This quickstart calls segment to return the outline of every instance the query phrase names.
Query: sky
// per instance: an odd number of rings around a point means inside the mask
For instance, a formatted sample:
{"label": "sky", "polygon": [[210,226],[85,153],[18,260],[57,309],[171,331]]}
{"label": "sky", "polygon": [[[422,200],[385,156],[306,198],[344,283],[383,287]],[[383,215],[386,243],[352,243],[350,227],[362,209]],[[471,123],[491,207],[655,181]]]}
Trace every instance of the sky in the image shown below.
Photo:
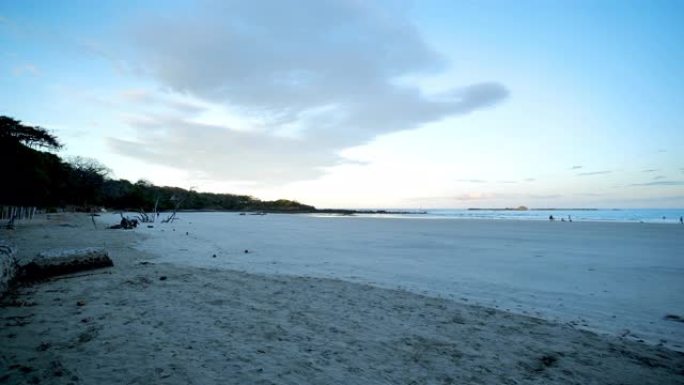
{"label": "sky", "polygon": [[53,131],[66,145],[59,155],[96,158],[112,170],[112,177],[209,191],[252,195],[262,199],[291,199],[324,208],[592,207],[684,208],[684,1],[477,1],[423,0],[419,1],[301,0],[286,1],[176,0],[140,1],[114,0],[18,1],[0,0],[0,113]]}

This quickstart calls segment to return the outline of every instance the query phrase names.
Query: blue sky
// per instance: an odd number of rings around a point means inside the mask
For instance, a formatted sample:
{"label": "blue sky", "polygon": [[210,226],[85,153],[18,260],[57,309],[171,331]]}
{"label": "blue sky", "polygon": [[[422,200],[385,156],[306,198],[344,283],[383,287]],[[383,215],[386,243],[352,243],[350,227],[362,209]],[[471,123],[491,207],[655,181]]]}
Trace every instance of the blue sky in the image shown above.
{"label": "blue sky", "polygon": [[684,96],[684,3],[677,1],[380,1],[374,2],[342,1],[242,2],[208,1],[64,1],[0,2],[0,113],[53,130],[68,145],[61,155],[95,157],[111,168],[115,177],[214,191],[299,200],[321,207],[495,207],[525,205],[533,207],[684,207]]}

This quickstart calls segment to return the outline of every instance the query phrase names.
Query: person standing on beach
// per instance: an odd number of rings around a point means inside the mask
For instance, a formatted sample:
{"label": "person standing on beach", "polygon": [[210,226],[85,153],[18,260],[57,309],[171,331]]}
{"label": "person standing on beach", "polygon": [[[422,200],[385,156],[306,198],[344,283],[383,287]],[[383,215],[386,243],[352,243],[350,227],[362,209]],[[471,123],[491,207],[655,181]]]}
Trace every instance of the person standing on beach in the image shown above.
{"label": "person standing on beach", "polygon": [[679,220],[680,222],[680,224],[684,224],[684,217],[680,216]]}

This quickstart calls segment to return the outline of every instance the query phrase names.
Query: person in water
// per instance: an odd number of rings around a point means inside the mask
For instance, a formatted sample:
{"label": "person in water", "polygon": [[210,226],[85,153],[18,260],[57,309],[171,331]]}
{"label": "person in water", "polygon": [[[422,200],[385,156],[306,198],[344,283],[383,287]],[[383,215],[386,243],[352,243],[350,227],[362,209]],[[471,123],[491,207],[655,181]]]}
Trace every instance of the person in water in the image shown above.
{"label": "person in water", "polygon": [[549,218],[550,221],[554,221],[554,219],[553,215],[550,215]]}

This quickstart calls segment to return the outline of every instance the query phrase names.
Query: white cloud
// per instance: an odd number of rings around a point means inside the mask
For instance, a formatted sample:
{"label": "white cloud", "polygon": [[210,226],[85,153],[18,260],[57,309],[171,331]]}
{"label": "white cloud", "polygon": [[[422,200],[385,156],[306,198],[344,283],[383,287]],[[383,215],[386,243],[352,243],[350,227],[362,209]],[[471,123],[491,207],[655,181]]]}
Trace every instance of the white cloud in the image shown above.
{"label": "white cloud", "polygon": [[[426,123],[492,106],[506,98],[509,92],[500,83],[486,82],[457,87],[438,95],[425,95],[419,87],[394,82],[397,78],[411,74],[430,74],[444,67],[444,60],[426,44],[401,10],[386,9],[373,2],[304,0],[295,2],[205,1],[193,12],[164,19],[151,15],[132,32],[138,48],[140,66],[170,93],[190,96],[215,105],[222,105],[251,123],[251,130],[242,129],[234,122],[153,115],[155,131],[151,134],[149,125],[134,124],[139,137],[128,141],[114,139],[110,141],[116,151],[153,162],[212,175],[225,179],[246,178],[263,182],[281,182],[308,179],[321,175],[323,169],[340,163],[344,159],[338,155],[342,149],[366,143],[379,135],[416,128]],[[194,159],[188,160],[190,150]]]}
{"label": "white cloud", "polygon": [[487,183],[487,181],[486,180],[478,179],[458,179],[457,182],[474,183]]}
{"label": "white cloud", "polygon": [[309,179],[320,175],[321,171],[316,165],[331,165],[341,162],[340,158],[325,148],[320,148],[310,142],[258,133],[247,133],[220,126],[198,123],[167,117],[149,117],[145,119],[131,119],[129,123],[139,129],[139,136],[135,141],[112,138],[108,139],[110,146],[119,153],[151,162],[194,172],[194,177],[205,177],[217,180],[237,180],[248,181],[252,180],[278,183],[293,180]]}
{"label": "white cloud", "polygon": [[612,173],[612,171],[608,170],[605,170],[601,171],[596,171],[590,172],[578,173],[577,176],[588,176],[603,175]]}
{"label": "white cloud", "polygon": [[660,180],[656,181],[641,183],[636,183],[629,185],[632,186],[684,186],[684,180]]}

